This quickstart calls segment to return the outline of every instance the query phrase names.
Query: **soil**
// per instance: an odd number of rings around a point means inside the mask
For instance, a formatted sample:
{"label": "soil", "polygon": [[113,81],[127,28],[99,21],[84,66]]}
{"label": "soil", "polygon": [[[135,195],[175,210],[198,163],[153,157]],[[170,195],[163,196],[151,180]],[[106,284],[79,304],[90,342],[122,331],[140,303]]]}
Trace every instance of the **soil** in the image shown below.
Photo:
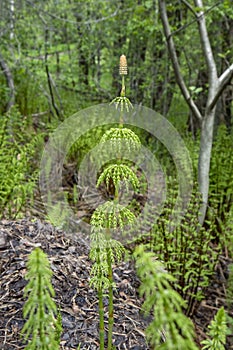
{"label": "soil", "polygon": [[[61,311],[63,330],[61,342],[61,350],[76,350],[80,343],[82,349],[95,350],[99,348],[98,337],[98,301],[96,293],[89,285],[89,278],[91,266],[91,262],[88,257],[89,253],[89,246],[80,238],[78,234],[71,236],[60,230],[56,229],[46,221],[25,219],[16,221],[0,220],[0,326],[0,350],[6,350],[25,349],[20,336],[20,331],[25,321],[22,315],[22,310],[25,300],[23,293],[26,282],[25,278],[27,257],[34,247],[39,246],[47,253],[53,273],[53,284],[56,295],[55,300]],[[150,348],[146,341],[145,330],[151,318],[145,318],[141,310],[143,300],[138,296],[138,289],[140,282],[135,274],[134,265],[130,260],[114,267],[114,279],[116,283],[116,288],[114,298],[114,326],[113,341],[116,349],[146,350]],[[194,323],[197,336],[196,340],[198,345],[205,338],[208,325],[219,308],[226,305],[226,287],[228,275],[228,267],[231,262],[224,253],[220,258],[210,285],[206,291],[205,299],[196,306],[192,319]],[[233,337],[229,334],[226,349],[233,349]],[[108,301],[107,296],[104,301],[107,317],[107,307]],[[233,316],[232,312],[228,313]]]}

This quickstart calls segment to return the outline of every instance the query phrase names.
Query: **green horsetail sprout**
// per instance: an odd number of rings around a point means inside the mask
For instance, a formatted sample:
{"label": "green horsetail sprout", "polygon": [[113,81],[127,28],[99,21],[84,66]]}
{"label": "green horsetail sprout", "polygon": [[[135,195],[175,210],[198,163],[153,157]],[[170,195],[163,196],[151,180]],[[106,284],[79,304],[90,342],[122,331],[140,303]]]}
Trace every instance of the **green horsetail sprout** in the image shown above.
{"label": "green horsetail sprout", "polygon": [[228,329],[227,328],[226,314],[223,306],[218,311],[214,318],[208,326],[208,330],[207,335],[210,337],[207,339],[202,341],[201,344],[203,345],[202,350],[223,350],[225,349],[226,341],[226,337]]}
{"label": "green horsetail sprout", "polygon": [[[187,305],[178,292],[173,289],[172,284],[176,282],[175,278],[165,270],[163,264],[157,260],[153,253],[144,250],[144,246],[140,245],[135,249],[134,256],[136,263],[137,274],[141,281],[141,285],[139,288],[139,293],[145,299],[142,308],[145,314],[153,316],[152,320],[146,330],[146,334],[152,349],[169,350],[198,350],[198,348],[194,341],[194,329],[193,324],[189,318],[184,315],[183,310]],[[161,334],[164,341],[161,345]]]}
{"label": "green horsetail sprout", "polygon": [[55,317],[57,314],[57,308],[55,303],[53,300],[55,293],[51,283],[52,273],[47,256],[41,249],[37,247],[30,253],[27,265],[28,271],[25,277],[28,282],[24,290],[24,296],[28,297],[23,308],[23,317],[28,319],[27,320],[22,330],[22,335],[24,336],[24,340],[29,342],[28,343],[24,350],[50,350],[48,349],[58,350],[59,346],[61,330],[61,324],[57,324],[57,321]]}

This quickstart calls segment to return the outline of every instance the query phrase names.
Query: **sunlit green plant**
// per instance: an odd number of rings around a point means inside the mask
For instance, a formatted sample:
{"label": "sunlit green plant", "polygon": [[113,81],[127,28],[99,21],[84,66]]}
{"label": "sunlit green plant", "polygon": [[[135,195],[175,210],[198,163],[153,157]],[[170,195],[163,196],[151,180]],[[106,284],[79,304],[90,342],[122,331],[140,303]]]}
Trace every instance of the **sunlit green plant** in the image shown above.
{"label": "sunlit green plant", "polygon": [[152,252],[146,252],[141,244],[135,249],[134,257],[136,260],[136,265],[137,273],[141,281],[141,285],[139,289],[140,295],[144,297],[143,309],[146,314],[153,313],[153,319],[146,331],[147,337],[154,349],[167,350],[172,350],[176,349],[183,350],[196,350],[198,349],[194,341],[194,328],[190,319],[184,315],[183,310],[187,305],[178,292],[175,291],[172,286],[176,281],[174,277],[165,270],[165,266],[158,260]]}
{"label": "sunlit green plant", "polygon": [[226,314],[223,306],[218,311],[211,323],[208,327],[209,330],[207,334],[210,337],[200,343],[203,345],[202,350],[225,350],[226,339],[227,331]]}
{"label": "sunlit green plant", "polygon": [[229,274],[227,282],[227,289],[226,298],[228,310],[231,310],[233,305],[233,264],[231,263],[228,268],[229,270]]}
{"label": "sunlit green plant", "polygon": [[227,280],[226,299],[226,308],[227,312],[226,317],[228,329],[228,334],[232,334],[233,330],[233,319],[230,315],[232,309],[233,303],[233,264],[231,263],[228,267],[229,274]]}
{"label": "sunlit green plant", "polygon": [[56,320],[57,308],[53,298],[55,294],[53,287],[51,283],[52,272],[50,268],[48,259],[45,253],[38,247],[30,253],[27,265],[28,270],[25,277],[28,282],[24,290],[24,295],[27,299],[23,308],[23,317],[27,320],[22,330],[22,334],[24,341],[29,343],[25,346],[25,350],[59,350],[60,336],[62,331],[61,320],[61,315],[58,314],[58,320]]}
{"label": "sunlit green plant", "polygon": [[208,214],[209,220],[215,221],[218,232],[220,232],[219,238],[222,245],[222,249],[226,251],[228,256],[233,258],[233,241],[232,237],[233,221],[233,164],[232,149],[233,151],[233,138],[232,131],[227,130],[226,125],[219,125],[213,145],[210,173],[210,184],[209,207]]}
{"label": "sunlit green plant", "polygon": [[221,231],[223,237],[222,241],[228,246],[228,238],[225,231],[225,224],[228,218],[228,214],[231,210],[233,199],[232,189],[233,185],[233,159],[232,155],[233,145],[233,140],[232,133],[230,133],[224,125],[218,126],[218,128],[213,145],[210,173],[210,183],[209,206],[209,217],[212,213],[212,216]]}
{"label": "sunlit green plant", "polygon": [[27,131],[26,132],[27,127],[22,119],[23,118],[15,108],[10,111],[8,115],[2,116],[1,120],[0,137],[0,171],[1,175],[0,180],[0,207],[1,217],[5,217],[16,218],[24,214],[28,205],[28,202],[33,203],[34,193],[38,172],[36,169],[37,167],[34,160],[42,145],[43,141],[43,135],[29,135]]}
{"label": "sunlit green plant", "polygon": [[198,216],[201,200],[200,193],[194,188],[188,208],[180,220],[180,224],[173,230],[170,229],[170,222],[174,206],[177,196],[176,186],[171,182],[172,188],[167,191],[167,199],[164,206],[163,211],[153,228],[152,233],[152,243],[150,243],[150,247],[154,252],[164,263],[168,272],[176,278],[177,282],[176,290],[180,293],[183,299],[187,301],[187,306],[185,313],[190,316],[193,312],[195,306],[198,301],[202,300],[205,290],[209,283],[209,279],[213,273],[217,261],[219,248],[217,244],[213,247],[211,242],[214,240],[216,231],[212,222],[207,229],[200,226],[198,220]]}

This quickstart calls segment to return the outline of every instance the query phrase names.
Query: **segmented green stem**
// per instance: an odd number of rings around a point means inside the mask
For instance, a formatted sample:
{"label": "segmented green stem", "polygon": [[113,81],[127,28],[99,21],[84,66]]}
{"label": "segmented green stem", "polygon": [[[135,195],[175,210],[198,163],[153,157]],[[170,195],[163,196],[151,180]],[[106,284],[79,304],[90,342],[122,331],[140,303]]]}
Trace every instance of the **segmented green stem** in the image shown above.
{"label": "segmented green stem", "polygon": [[[121,92],[120,96],[123,97],[125,97],[125,77],[126,76],[122,75],[122,85]],[[121,109],[120,113],[119,126],[121,128],[123,128],[123,112]]]}
{"label": "segmented green stem", "polygon": [[39,306],[38,304],[39,312],[39,325],[40,323],[39,329],[40,329],[39,333],[43,344],[44,344],[45,338],[44,330],[43,321],[45,317],[43,307],[43,290],[42,288],[41,273],[38,277],[38,289]]}
{"label": "segmented green stem", "polygon": [[121,92],[120,96],[123,97],[125,97],[125,78],[123,74],[122,76],[122,85]]}
{"label": "segmented green stem", "polygon": [[99,334],[100,346],[100,350],[104,350],[104,312],[103,295],[103,289],[101,288],[98,289],[99,311]]}
{"label": "segmented green stem", "polygon": [[[98,294],[99,304],[98,302],[99,308],[99,334],[100,346],[100,350],[104,350],[104,312],[103,295],[103,289],[104,288],[100,287],[98,289]],[[100,259],[100,249],[98,246],[97,251],[97,261],[99,265],[101,264]]]}
{"label": "segmented green stem", "polygon": [[114,319],[113,316],[114,309],[113,306],[113,279],[112,264],[111,251],[111,247],[108,247],[107,250],[107,254],[108,272],[108,278],[110,283],[109,288],[109,297],[108,316],[108,350],[112,350],[112,336]]}

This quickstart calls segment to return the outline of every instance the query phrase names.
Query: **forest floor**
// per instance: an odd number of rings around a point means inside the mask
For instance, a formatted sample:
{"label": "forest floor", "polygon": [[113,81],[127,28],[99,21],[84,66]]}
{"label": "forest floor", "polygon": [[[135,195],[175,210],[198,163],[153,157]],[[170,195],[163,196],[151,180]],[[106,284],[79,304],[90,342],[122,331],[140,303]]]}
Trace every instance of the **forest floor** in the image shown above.
{"label": "forest floor", "polygon": [[[20,331],[25,321],[22,315],[22,309],[25,301],[23,291],[26,284],[25,277],[27,256],[35,246],[39,246],[47,253],[53,273],[53,284],[56,295],[55,299],[61,311],[63,328],[61,343],[61,350],[76,350],[80,343],[82,349],[98,350],[99,346],[98,339],[98,303],[96,292],[89,287],[89,281],[91,262],[88,257],[89,253],[89,247],[78,235],[70,237],[62,231],[55,229],[50,223],[36,219],[32,220],[24,219],[15,221],[0,220],[0,350],[8,350],[25,349],[20,336]],[[142,313],[141,308],[143,300],[139,296],[137,291],[140,283],[135,273],[133,262],[128,261],[117,265],[114,269],[114,277],[116,284],[114,299],[114,329],[113,338],[116,349],[139,350],[145,350],[150,349],[145,338],[145,329],[150,321],[150,317],[145,318]],[[195,326],[197,337],[197,343],[206,338],[207,327],[217,311],[221,306],[225,306],[227,277],[230,260],[224,256],[220,256],[219,263],[211,280],[211,284],[206,291],[204,300],[196,306],[192,318]],[[229,335],[226,349],[233,349],[233,337]],[[105,306],[107,311],[108,301],[105,297]]]}

